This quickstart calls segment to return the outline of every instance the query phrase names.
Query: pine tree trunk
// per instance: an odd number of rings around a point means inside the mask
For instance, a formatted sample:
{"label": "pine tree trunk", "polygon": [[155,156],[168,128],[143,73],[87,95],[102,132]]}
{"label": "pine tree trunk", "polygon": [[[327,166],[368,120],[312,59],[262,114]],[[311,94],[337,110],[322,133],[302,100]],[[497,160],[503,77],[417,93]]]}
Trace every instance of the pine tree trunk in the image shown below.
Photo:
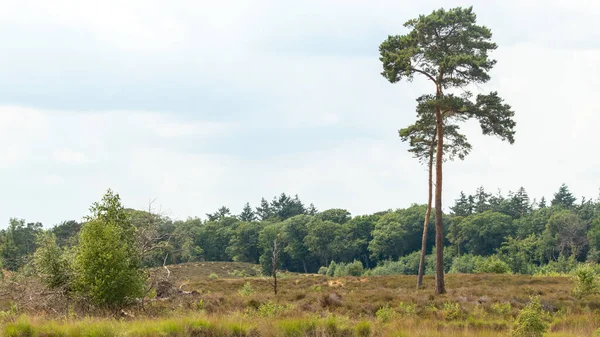
{"label": "pine tree trunk", "polygon": [[[436,285],[435,294],[442,294],[446,293],[445,287],[444,276],[443,245],[444,236],[443,231],[442,195],[442,174],[443,152],[443,118],[441,108],[438,101],[436,109],[437,146],[436,157],[436,175],[435,198],[435,212],[436,234]],[[441,88],[438,85],[437,95],[438,99],[442,97]]]}
{"label": "pine tree trunk", "polygon": [[427,208],[425,216],[423,233],[422,240],[422,244],[419,267],[418,273],[417,290],[423,286],[424,268],[426,254],[428,231],[428,224],[429,224],[432,206],[433,174],[433,154],[435,150],[435,146],[437,137],[433,136],[430,147],[428,167],[428,199]]}

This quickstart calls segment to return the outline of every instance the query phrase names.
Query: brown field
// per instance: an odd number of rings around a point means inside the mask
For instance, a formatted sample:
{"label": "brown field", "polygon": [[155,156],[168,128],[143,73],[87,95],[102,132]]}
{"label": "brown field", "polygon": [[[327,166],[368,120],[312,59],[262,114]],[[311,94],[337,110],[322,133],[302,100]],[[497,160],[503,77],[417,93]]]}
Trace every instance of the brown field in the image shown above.
{"label": "brown field", "polygon": [[[451,275],[447,275],[448,295],[434,296],[434,277],[426,276],[424,289],[415,290],[415,276],[383,276],[334,278],[318,275],[283,274],[279,281],[279,294],[275,295],[266,279],[259,277],[256,266],[239,263],[194,263],[169,267],[171,274],[169,280],[180,293],[166,298],[147,298],[143,307],[137,306],[127,311],[129,316],[118,319],[100,317],[99,313],[85,314],[73,313],[69,315],[53,313],[49,310],[35,312],[26,308],[10,315],[3,307],[4,336],[216,336],[446,336],[508,336],[516,316],[533,295],[539,295],[544,309],[548,312],[550,326],[547,336],[592,336],[600,326],[600,295],[594,295],[582,300],[575,299],[571,294],[573,283],[569,277],[540,277],[517,275]],[[84,332],[93,327],[105,332]]]}

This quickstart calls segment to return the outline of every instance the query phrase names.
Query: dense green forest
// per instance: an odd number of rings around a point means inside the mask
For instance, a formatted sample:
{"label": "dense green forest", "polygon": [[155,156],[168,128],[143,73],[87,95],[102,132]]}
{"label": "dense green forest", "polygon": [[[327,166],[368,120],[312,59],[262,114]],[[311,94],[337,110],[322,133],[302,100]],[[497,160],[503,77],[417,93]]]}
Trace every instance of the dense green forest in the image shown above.
{"label": "dense green forest", "polygon": [[[333,260],[337,265],[353,263],[362,272],[363,268],[371,274],[417,274],[426,205],[414,204],[405,209],[386,210],[372,214],[355,216],[345,209],[331,209],[319,211],[311,203],[308,207],[298,197],[282,194],[269,202],[263,198],[256,209],[246,203],[240,215],[231,214],[229,208],[223,207],[206,216],[174,221],[168,217],[146,211],[128,209],[124,210],[136,231],[137,239],[143,250],[143,264],[148,267],[196,261],[232,261],[261,263],[266,274],[270,271],[273,240],[277,237],[282,247],[279,260],[281,269],[296,272],[309,273],[324,272]],[[600,201],[584,198],[578,200],[563,184],[548,203],[544,197],[538,201],[531,200],[523,187],[506,195],[488,193],[482,186],[471,194],[461,193],[455,201],[450,214],[444,216],[445,242],[444,255],[446,272],[470,273],[476,271],[511,272],[524,274],[566,272],[578,261],[600,262]],[[60,249],[67,250],[77,244],[82,223],[70,220],[45,230],[41,223],[27,222],[21,219],[11,219],[8,228],[0,232],[2,264],[6,270],[29,269],[42,233],[49,232],[53,234]],[[435,232],[433,228],[435,219],[431,217],[428,253],[432,252]],[[433,274],[435,263],[433,255],[427,255],[426,272]]]}

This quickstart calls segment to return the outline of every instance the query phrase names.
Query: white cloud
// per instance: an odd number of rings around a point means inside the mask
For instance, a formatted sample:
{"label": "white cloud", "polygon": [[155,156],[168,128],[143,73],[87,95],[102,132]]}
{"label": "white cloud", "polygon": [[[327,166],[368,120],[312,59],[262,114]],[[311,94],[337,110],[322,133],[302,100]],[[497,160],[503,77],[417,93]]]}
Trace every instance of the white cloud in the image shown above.
{"label": "white cloud", "polygon": [[69,164],[79,165],[84,164],[89,162],[85,154],[69,149],[59,149],[54,152],[54,159],[60,163]]}
{"label": "white cloud", "polygon": [[[81,107],[81,112],[1,105],[5,102],[22,101],[28,106],[29,87],[25,85],[22,96],[0,96],[0,167],[3,171],[0,182],[9,188],[0,220],[16,215],[52,222],[79,216],[109,186],[120,192],[130,207],[145,207],[149,197],[155,197],[178,217],[203,214],[225,204],[238,211],[245,201],[255,202],[283,191],[296,194],[321,208],[344,207],[358,214],[425,200],[425,171],[408,153],[395,134],[397,129],[413,122],[415,98],[431,89],[422,82],[392,85],[381,78],[377,46],[387,35],[403,32],[403,21],[441,6],[455,6],[445,1],[406,2],[388,1],[314,1],[289,3],[269,1],[180,2],[167,4],[159,1],[3,1],[0,16],[1,28],[26,27],[43,39],[46,31],[55,29],[78,33],[98,51],[104,67],[96,67],[96,59],[88,54],[68,60],[39,58],[39,62],[16,62],[33,58],[27,44],[15,35],[11,61],[3,69],[34,69],[29,75],[19,71],[3,76],[9,84],[31,78],[32,83],[45,89],[41,74],[48,72],[67,87],[87,86],[90,98],[124,81],[123,92],[141,87],[146,96],[177,92],[180,86],[154,88],[162,76],[185,83],[187,91],[165,111],[126,111],[134,99],[106,103],[108,107]],[[533,197],[550,196],[564,180],[579,195],[595,196],[598,188],[594,169],[600,165],[596,150],[595,127],[600,121],[595,96],[600,89],[599,50],[593,46],[596,23],[588,18],[599,13],[599,1],[517,1],[491,2],[482,0],[473,2],[481,22],[489,26],[501,42],[495,57],[498,61],[491,83],[482,87],[497,90],[517,110],[517,140],[513,146],[480,135],[477,125],[465,126],[475,150],[465,161],[446,164],[445,202],[448,206],[461,189],[471,193],[478,185],[506,191],[524,185]],[[312,138],[314,129],[345,131],[318,145],[279,156],[261,156],[261,161],[247,156],[205,151],[201,145],[244,131],[300,131],[302,140]],[[237,102],[239,94],[250,97],[249,102],[217,116],[219,103],[191,104],[186,98],[212,94],[212,90]],[[80,83],[65,75],[80,69],[88,76]],[[35,55],[54,50],[51,43],[43,43]],[[250,146],[249,140],[237,138],[237,147]],[[192,86],[199,77],[207,87]],[[283,144],[283,139],[272,139],[273,145]],[[183,115],[177,110],[197,112]]]}

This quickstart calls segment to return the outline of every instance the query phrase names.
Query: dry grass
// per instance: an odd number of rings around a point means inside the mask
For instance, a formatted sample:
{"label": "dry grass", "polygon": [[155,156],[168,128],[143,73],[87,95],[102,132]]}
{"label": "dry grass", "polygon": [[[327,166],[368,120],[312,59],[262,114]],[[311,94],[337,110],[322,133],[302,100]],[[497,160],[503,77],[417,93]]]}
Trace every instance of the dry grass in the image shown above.
{"label": "dry grass", "polygon": [[[33,331],[46,331],[54,326],[65,333],[49,334],[9,334],[5,328],[4,336],[76,336],[67,332],[74,326],[97,326],[99,330],[118,331],[120,336],[287,336],[291,337],[316,336],[507,336],[518,311],[525,306],[531,295],[540,295],[543,307],[553,316],[548,336],[592,336],[600,326],[600,294],[579,301],[572,296],[573,281],[567,277],[536,277],[520,275],[447,275],[448,295],[434,296],[434,277],[426,277],[424,289],[415,290],[415,276],[386,276],[331,278],[320,275],[288,275],[280,279],[279,294],[275,297],[269,284],[261,277],[241,277],[241,273],[233,271],[244,268],[246,275],[250,275],[255,266],[244,264],[196,263],[171,267],[173,283],[195,294],[148,301],[145,310],[134,308],[130,310],[137,318],[124,322],[114,321],[100,318],[89,321],[74,318],[64,321],[47,312],[43,318],[38,312],[21,311],[28,317],[15,320],[14,316],[4,318],[11,324],[31,325]],[[217,330],[200,334],[191,327],[204,322]],[[252,292],[239,292],[247,282],[251,286]],[[210,279],[209,275],[218,271],[219,279]],[[378,315],[378,310],[387,308]]]}

